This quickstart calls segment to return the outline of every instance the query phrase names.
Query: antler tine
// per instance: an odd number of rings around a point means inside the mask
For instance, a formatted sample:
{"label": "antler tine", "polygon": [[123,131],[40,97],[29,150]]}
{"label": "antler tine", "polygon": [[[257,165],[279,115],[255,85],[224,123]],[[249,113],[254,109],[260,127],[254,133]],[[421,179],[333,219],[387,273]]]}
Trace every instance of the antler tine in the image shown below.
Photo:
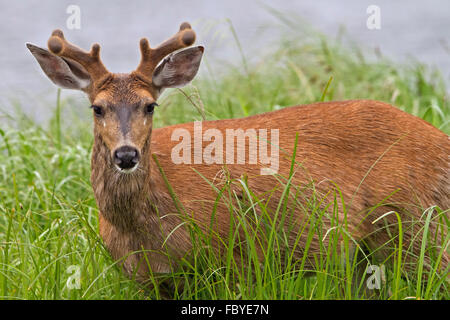
{"label": "antler tine", "polygon": [[51,36],[48,41],[48,48],[53,53],[64,58],[67,58],[76,62],[83,66],[90,75],[93,82],[94,82],[102,78],[109,73],[101,61],[100,56],[100,45],[96,43],[93,45],[90,52],[88,52],[72,44],[66,40],[62,31],[58,29],[53,31]]}
{"label": "antler tine", "polygon": [[180,25],[180,28],[178,32],[170,38],[165,41],[155,48],[150,48],[149,42],[146,38],[142,38],[140,41],[141,61],[136,71],[141,73],[146,76],[151,76],[154,70],[158,64],[164,57],[173,52],[179,49],[192,45],[195,41],[196,36],[189,23],[185,22]]}

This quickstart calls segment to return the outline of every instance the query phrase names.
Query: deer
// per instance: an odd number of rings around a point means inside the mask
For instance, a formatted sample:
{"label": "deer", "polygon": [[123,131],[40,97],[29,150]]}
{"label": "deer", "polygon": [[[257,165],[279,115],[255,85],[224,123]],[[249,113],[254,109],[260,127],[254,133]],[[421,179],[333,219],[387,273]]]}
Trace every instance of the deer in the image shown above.
{"label": "deer", "polygon": [[[147,281],[151,272],[165,274],[172,272],[174,261],[189,256],[193,245],[189,232],[182,225],[184,220],[178,208],[181,203],[186,214],[206,231],[210,225],[215,205],[215,230],[218,237],[227,238],[231,221],[227,205],[215,204],[217,192],[202,177],[219,183],[225,174],[232,178],[246,177],[247,186],[263,198],[268,189],[273,191],[266,211],[274,212],[282,196],[278,176],[289,176],[293,158],[299,167],[292,179],[292,183],[300,186],[315,182],[315,193],[324,194],[339,187],[339,222],[346,220],[352,238],[372,248],[380,247],[399,231],[394,227],[386,229],[383,219],[394,226],[398,223],[394,214],[385,214],[396,211],[403,221],[423,221],[424,208],[437,207],[444,211],[447,219],[450,206],[450,143],[448,135],[421,119],[384,102],[369,100],[333,101],[294,106],[243,118],[202,121],[202,130],[225,135],[229,129],[251,129],[257,134],[263,129],[278,129],[278,137],[266,137],[266,148],[284,150],[275,172],[262,172],[267,163],[258,161],[250,163],[230,161],[224,164],[219,161],[174,163],[173,151],[181,141],[173,138],[176,131],[195,135],[196,123],[189,123],[153,128],[153,115],[157,111],[158,99],[165,89],[183,87],[192,81],[198,72],[204,51],[204,46],[193,46],[197,35],[186,21],[172,37],[152,49],[146,37],[140,40],[141,59],[137,69],[127,74],[109,72],[100,60],[100,44],[94,44],[88,53],[66,40],[61,30],[53,31],[48,41],[48,51],[27,42],[27,47],[49,79],[60,88],[81,90],[88,96],[93,114],[93,143],[91,163],[91,183],[98,208],[100,236],[114,260],[123,259],[122,268],[127,275],[141,282]],[[217,148],[213,154],[233,159],[243,147],[250,152],[243,160],[250,160],[252,146],[250,136],[243,136],[244,144],[232,150]],[[294,232],[293,240],[302,220],[308,215],[307,211],[294,208],[290,222]],[[414,256],[420,254],[420,245],[412,244],[416,231],[405,229],[403,246],[413,245]],[[440,234],[443,247],[448,228],[431,223],[430,232]],[[442,267],[448,269],[449,253],[444,249]],[[318,236],[314,234],[310,252],[318,249]],[[210,144],[203,140],[197,147],[203,152]],[[300,246],[306,242],[306,233],[300,236]],[[344,200],[348,205],[346,219],[343,213]],[[236,196],[243,197],[242,190],[235,188]],[[302,202],[310,193],[296,199]],[[379,250],[380,254],[388,255],[389,251]]]}

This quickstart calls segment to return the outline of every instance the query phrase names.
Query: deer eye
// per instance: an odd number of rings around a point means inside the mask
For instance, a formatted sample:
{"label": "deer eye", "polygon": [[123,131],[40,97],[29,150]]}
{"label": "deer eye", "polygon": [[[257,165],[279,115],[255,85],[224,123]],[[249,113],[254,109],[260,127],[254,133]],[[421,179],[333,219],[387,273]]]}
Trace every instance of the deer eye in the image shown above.
{"label": "deer eye", "polygon": [[94,105],[90,107],[93,109],[95,116],[98,116],[99,117],[103,115],[103,111],[102,107]]}
{"label": "deer eye", "polygon": [[146,104],[145,110],[146,114],[150,114],[149,115],[153,114],[154,110],[155,107],[159,105],[155,102],[154,102],[152,103],[151,103],[147,105]]}

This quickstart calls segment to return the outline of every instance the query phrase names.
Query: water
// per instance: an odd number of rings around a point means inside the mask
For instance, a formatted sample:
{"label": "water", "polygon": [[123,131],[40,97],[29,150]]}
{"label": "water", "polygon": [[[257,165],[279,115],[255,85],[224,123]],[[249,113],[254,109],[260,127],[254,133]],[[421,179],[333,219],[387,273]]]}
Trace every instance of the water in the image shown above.
{"label": "water", "polygon": [[[383,54],[401,62],[411,57],[440,69],[450,83],[450,0],[432,0],[392,1],[388,0],[306,1],[279,0],[275,1],[230,0],[221,2],[204,0],[138,1],[75,1],[71,0],[49,1],[10,1],[0,0],[0,68],[1,72],[0,95],[2,104],[11,97],[21,100],[26,110],[35,118],[45,118],[46,105],[55,99],[55,87],[46,78],[24,45],[28,42],[44,47],[52,30],[56,28],[63,29],[67,39],[88,50],[93,42],[99,42],[102,47],[102,58],[108,69],[114,72],[128,72],[136,68],[139,60],[138,40],[142,37],[148,37],[151,44],[156,44],[176,32],[180,23],[184,21],[191,22],[198,35],[198,43],[205,44],[207,56],[213,64],[220,61],[212,57],[230,60],[239,59],[239,50],[234,44],[226,19],[230,19],[242,44],[244,53],[251,58],[278,36],[280,21],[266,8],[269,6],[292,17],[297,16],[309,23],[316,29],[332,37],[336,36],[340,27],[344,27],[349,37],[366,48],[378,48]],[[381,30],[369,30],[366,25],[367,16],[366,9],[371,4],[377,4],[381,10]],[[66,26],[67,15],[66,10],[73,3],[81,8],[81,30],[68,30]],[[65,92],[64,95],[74,95],[82,97],[81,93]]]}

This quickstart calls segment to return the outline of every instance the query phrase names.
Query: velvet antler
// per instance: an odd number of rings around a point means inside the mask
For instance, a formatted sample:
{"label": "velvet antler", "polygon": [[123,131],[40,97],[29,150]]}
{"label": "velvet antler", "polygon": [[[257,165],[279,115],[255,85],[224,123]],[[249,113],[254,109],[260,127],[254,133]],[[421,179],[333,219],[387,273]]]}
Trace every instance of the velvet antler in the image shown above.
{"label": "velvet antler", "polygon": [[100,47],[97,43],[93,45],[90,52],[88,52],[72,44],[66,40],[62,31],[58,29],[53,31],[48,43],[48,47],[51,52],[63,58],[76,62],[85,68],[94,83],[102,79],[109,74],[109,72],[102,63],[100,57]]}
{"label": "velvet antler", "polygon": [[150,78],[154,70],[158,64],[164,57],[173,52],[179,49],[192,45],[195,41],[196,36],[189,23],[185,22],[180,25],[179,31],[173,36],[159,45],[158,47],[154,48],[150,48],[149,42],[146,38],[142,38],[140,41],[141,61],[136,71]]}

